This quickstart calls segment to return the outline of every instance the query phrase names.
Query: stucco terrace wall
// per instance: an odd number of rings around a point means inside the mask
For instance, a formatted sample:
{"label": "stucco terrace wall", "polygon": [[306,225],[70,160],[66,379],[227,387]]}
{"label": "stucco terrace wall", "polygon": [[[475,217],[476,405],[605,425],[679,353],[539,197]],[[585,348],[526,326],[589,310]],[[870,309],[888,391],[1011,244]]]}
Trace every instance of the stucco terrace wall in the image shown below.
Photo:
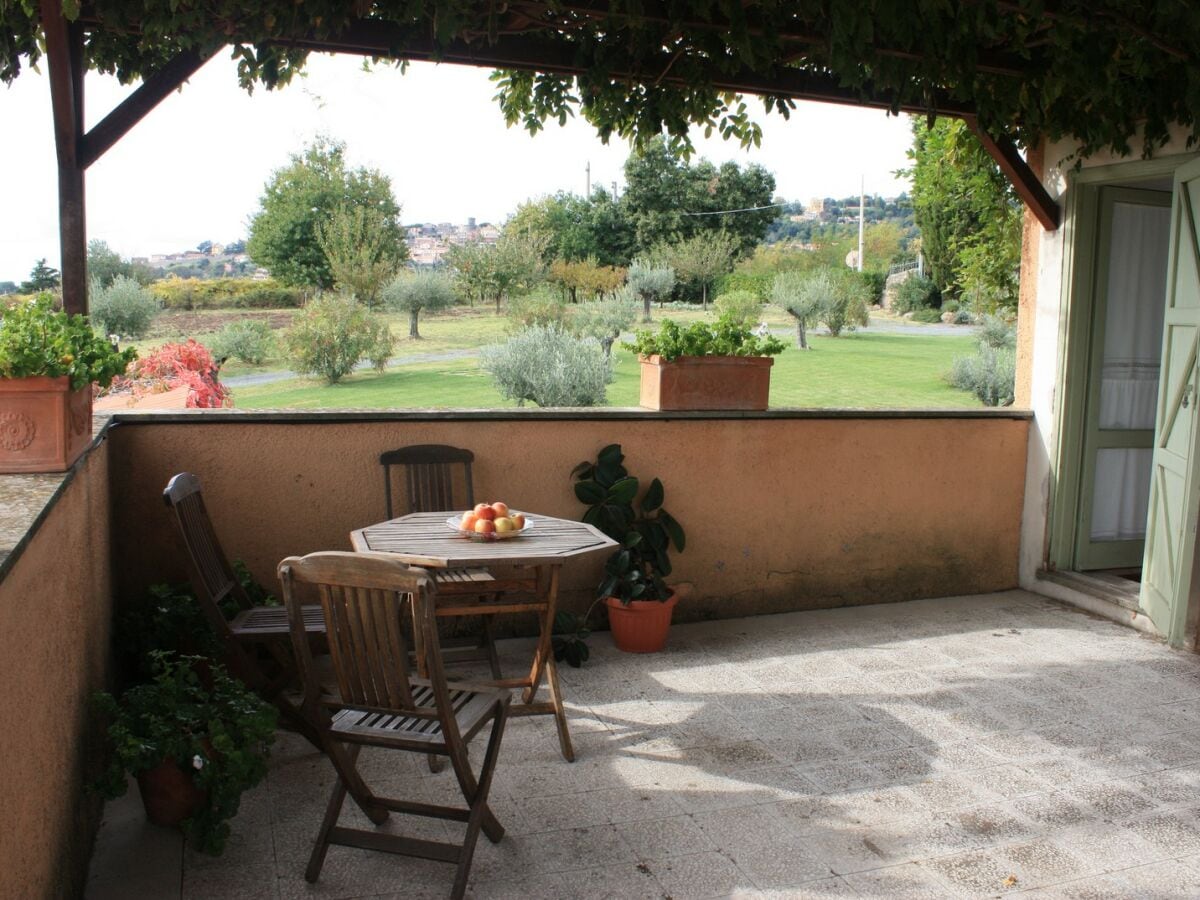
{"label": "stucco terrace wall", "polygon": [[0,711],[0,898],[79,897],[100,804],[85,793],[83,785],[95,772],[94,735],[87,729],[89,696],[103,687],[107,669],[111,613],[108,453],[103,441],[79,462],[35,524],[0,569],[0,681],[5,695]]}
{"label": "stucco terrace wall", "polygon": [[[182,579],[185,571],[160,493],[171,474],[187,469],[201,475],[218,532],[230,555],[245,560],[263,583],[274,584],[274,567],[281,557],[323,549],[349,549],[348,532],[385,518],[378,453],[406,444],[439,443],[468,447],[476,453],[475,478],[477,499],[504,499],[516,508],[575,519],[583,512],[571,489],[570,470],[610,442],[622,443],[632,475],[664,481],[667,507],[687,531],[687,551],[678,556],[673,580],[686,586],[677,614],[683,620],[987,592],[1016,586],[1028,420],[1020,411],[970,414],[788,413],[684,416],[615,411],[569,414],[535,411],[481,413],[121,415],[110,433],[117,596],[131,596],[158,580]],[[592,557],[569,564],[564,573],[564,603],[582,610],[597,582],[602,558]]]}

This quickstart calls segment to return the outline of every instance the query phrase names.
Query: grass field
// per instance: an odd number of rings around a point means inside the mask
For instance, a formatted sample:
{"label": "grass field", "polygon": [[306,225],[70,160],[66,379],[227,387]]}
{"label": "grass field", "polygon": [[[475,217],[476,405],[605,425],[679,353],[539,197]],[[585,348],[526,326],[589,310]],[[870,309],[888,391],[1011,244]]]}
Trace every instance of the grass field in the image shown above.
{"label": "grass field", "polygon": [[[856,408],[980,408],[975,396],[951,388],[942,378],[955,357],[969,353],[975,344],[971,335],[927,336],[915,327],[913,334],[859,332],[836,338],[818,336],[811,339],[813,349],[807,352],[791,347],[775,360],[771,389],[771,407]],[[234,400],[238,408],[496,408],[516,405],[502,399],[474,358],[397,366],[383,375],[358,374],[330,387],[317,380],[291,379],[265,385],[235,389]],[[608,388],[608,406],[637,406],[639,373],[636,359],[626,351],[616,351],[615,381]],[[439,325],[452,332],[455,327],[448,319],[430,319],[428,344],[419,341],[420,352],[432,352]],[[440,341],[463,340],[461,335],[440,337]],[[402,355],[411,342],[404,341],[397,352]],[[437,349],[456,349],[441,342]],[[503,328],[491,340],[502,337]]]}

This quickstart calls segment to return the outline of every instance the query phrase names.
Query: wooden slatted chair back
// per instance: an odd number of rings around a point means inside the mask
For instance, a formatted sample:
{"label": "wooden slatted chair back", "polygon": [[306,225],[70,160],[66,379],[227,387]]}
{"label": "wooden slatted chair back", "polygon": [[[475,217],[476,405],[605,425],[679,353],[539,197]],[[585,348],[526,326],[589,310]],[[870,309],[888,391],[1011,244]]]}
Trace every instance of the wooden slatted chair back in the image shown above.
{"label": "wooden slatted chair back", "polygon": [[172,477],[163,493],[164,501],[173,512],[188,556],[193,588],[205,614],[220,634],[228,635],[229,628],[220,605],[228,599],[234,600],[240,609],[249,609],[252,605],[222,549],[205,506],[199,478],[191,473],[183,472]]}
{"label": "wooden slatted chair back", "polygon": [[[297,585],[315,585],[324,614],[331,660],[341,699],[339,705],[368,708],[380,712],[441,721],[444,735],[458,737],[437,634],[434,606],[436,591],[434,581],[425,570],[410,567],[386,553],[354,553],[329,551],[284,559],[277,569],[292,628],[295,651],[305,686],[305,708],[315,710],[321,705],[321,687],[313,667],[311,652],[303,631],[302,604]],[[413,628],[419,631],[416,643],[425,655],[425,670],[432,694],[433,706],[414,701],[408,650],[402,627],[410,603]],[[422,691],[421,699],[429,698],[429,693]]]}
{"label": "wooden slatted chair back", "polygon": [[[472,463],[475,455],[469,450],[444,445],[427,444],[404,447],[381,454],[380,463],[384,471],[387,519],[398,515],[394,501],[397,478],[394,470],[401,468],[407,506],[403,513],[466,509],[475,505],[472,478]],[[456,481],[461,481],[464,490],[459,494],[455,489]]]}

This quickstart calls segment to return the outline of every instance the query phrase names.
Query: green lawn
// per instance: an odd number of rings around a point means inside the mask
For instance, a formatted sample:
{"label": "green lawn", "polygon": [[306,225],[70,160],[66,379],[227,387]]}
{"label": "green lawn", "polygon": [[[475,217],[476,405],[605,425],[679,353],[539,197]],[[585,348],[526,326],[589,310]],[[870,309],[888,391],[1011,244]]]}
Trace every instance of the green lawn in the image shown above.
{"label": "green lawn", "polygon": [[[931,336],[861,332],[834,339],[820,336],[811,339],[813,349],[806,352],[791,347],[775,360],[771,389],[771,407],[860,408],[980,408],[974,396],[951,388],[942,378],[956,356],[968,354],[974,347],[973,336]],[[473,357],[434,363],[411,364],[394,368],[383,375],[358,374],[330,387],[316,380],[294,379],[260,386],[235,389],[234,400],[238,408],[479,408],[512,407],[514,403],[502,399]],[[609,406],[637,406],[639,369],[631,353],[618,351],[615,382],[608,389]],[[448,320],[429,319],[430,344],[441,322],[464,331],[464,323],[453,326]],[[444,344],[436,349],[451,349]]]}

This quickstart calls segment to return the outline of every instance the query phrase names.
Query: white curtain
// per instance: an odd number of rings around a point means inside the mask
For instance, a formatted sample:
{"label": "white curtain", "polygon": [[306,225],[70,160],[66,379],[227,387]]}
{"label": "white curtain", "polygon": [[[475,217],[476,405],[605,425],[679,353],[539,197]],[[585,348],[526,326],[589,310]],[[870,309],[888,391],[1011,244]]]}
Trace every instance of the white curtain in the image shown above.
{"label": "white curtain", "polygon": [[[1114,206],[1109,254],[1104,346],[1099,407],[1099,427],[1105,430],[1154,429],[1158,387],[1169,236],[1169,212],[1168,208],[1117,202]],[[1096,541],[1143,539],[1145,532],[1153,451],[1146,449],[1104,449],[1097,452],[1091,538]]]}

